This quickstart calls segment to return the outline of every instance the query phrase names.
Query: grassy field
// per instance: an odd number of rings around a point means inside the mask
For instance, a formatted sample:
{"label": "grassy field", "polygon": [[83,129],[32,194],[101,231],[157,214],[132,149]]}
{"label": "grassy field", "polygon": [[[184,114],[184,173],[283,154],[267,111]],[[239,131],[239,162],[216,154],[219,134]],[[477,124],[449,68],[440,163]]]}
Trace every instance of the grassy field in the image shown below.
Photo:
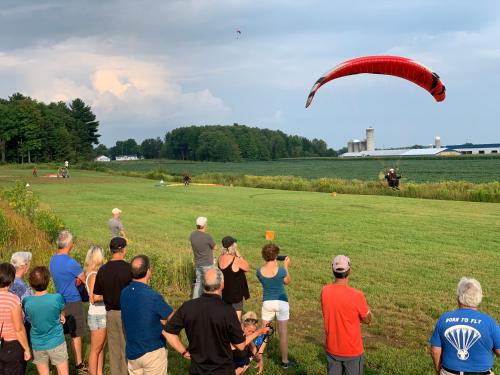
{"label": "grassy field", "polygon": [[380,159],[330,159],[326,158],[314,159],[295,159],[264,162],[221,163],[215,162],[194,162],[166,160],[144,161],[111,162],[104,164],[109,168],[121,171],[137,171],[142,172],[161,169],[173,174],[189,173],[194,176],[206,173],[227,173],[266,176],[281,175],[290,175],[308,178],[317,178],[326,177],[346,179],[377,180],[381,170],[386,170],[392,167],[398,168],[403,177],[403,181],[426,182],[435,182],[447,180],[462,180],[476,183],[483,182],[500,181],[500,157],[454,157],[444,158],[436,157],[434,158],[418,158],[410,159],[406,158]]}
{"label": "grassy field", "polygon": [[[227,234],[237,238],[241,252],[251,261],[252,268],[248,275],[251,297],[244,307],[260,313],[261,288],[255,276],[255,268],[261,264],[260,252],[266,230],[276,230],[276,242],[291,259],[292,284],[288,287],[291,309],[290,355],[300,364],[295,374],[324,374],[323,333],[319,297],[321,287],[332,280],[330,266],[331,257],[340,253],[349,255],[353,263],[351,285],[364,291],[374,315],[374,322],[363,330],[368,369],[366,374],[433,374],[427,341],[441,312],[455,308],[455,286],[461,276],[472,276],[481,281],[485,295],[481,309],[500,321],[500,279],[497,274],[500,261],[500,204],[410,199],[378,196],[340,195],[333,197],[328,194],[243,188],[193,186],[187,187],[155,187],[155,181],[74,170],[71,179],[28,178],[31,188],[62,218],[76,235],[76,256],[81,259],[91,243],[106,245],[110,237],[106,225],[111,209],[116,206],[123,210],[123,221],[132,243],[129,250],[131,254],[144,253],[154,256],[154,284],[176,309],[189,295],[188,281],[182,282],[193,270],[185,261],[191,257],[188,237],[197,216],[202,215],[209,217],[209,231],[218,242]],[[280,374],[277,338],[271,344],[266,363],[266,374]],[[11,186],[16,176],[26,175],[26,171],[0,168],[0,187]],[[171,350],[169,368],[171,374],[186,374],[186,364]]]}

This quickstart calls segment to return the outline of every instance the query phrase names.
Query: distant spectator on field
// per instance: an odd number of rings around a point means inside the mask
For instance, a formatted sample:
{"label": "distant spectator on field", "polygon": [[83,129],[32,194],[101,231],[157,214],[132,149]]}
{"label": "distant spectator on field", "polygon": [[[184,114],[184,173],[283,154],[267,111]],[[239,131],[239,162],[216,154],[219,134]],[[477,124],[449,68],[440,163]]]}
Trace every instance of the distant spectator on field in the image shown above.
{"label": "distant spectator on field", "polygon": [[237,248],[237,240],[231,236],[227,236],[222,239],[222,253],[218,260],[218,266],[221,270],[224,276],[225,286],[222,292],[222,298],[224,302],[231,304],[236,311],[239,320],[241,321],[244,300],[250,297],[247,281],[245,273],[249,271],[249,264],[241,255]]}
{"label": "distant spectator on field", "polygon": [[21,301],[27,296],[33,295],[33,291],[26,283],[24,279],[25,275],[29,270],[32,258],[32,252],[17,252],[12,254],[10,263],[15,267],[16,272],[15,279],[9,290],[10,292],[15,294],[19,297]]}
{"label": "distant spectator on field", "polygon": [[56,288],[56,292],[62,295],[65,301],[64,315],[69,322],[74,320],[75,325],[74,332],[70,332],[72,336],[72,342],[76,367],[79,372],[85,373],[87,369],[83,361],[82,354],[82,338],[87,334],[87,327],[83,307],[82,299],[76,285],[77,279],[84,284],[85,278],[82,268],[79,263],[69,255],[74,246],[72,234],[67,230],[60,233],[57,239],[57,251],[50,261],[50,271]]}
{"label": "distant spectator on field", "polygon": [[[203,282],[204,293],[201,297],[185,302],[167,323],[165,335],[169,344],[185,358],[191,360],[189,373],[193,375],[212,374],[234,374],[234,370],[231,346],[239,350],[245,349],[245,339],[234,309],[222,301],[221,297],[224,286],[223,274],[218,268],[211,268],[204,273]],[[185,329],[189,344],[187,350],[179,337],[181,330]]]}
{"label": "distant spectator on field", "polygon": [[261,267],[256,270],[256,274],[263,287],[262,324],[266,325],[274,320],[275,316],[277,320],[280,345],[280,349],[282,361],[281,367],[286,369],[295,365],[295,362],[289,360],[288,355],[288,331],[289,309],[288,298],[284,286],[289,284],[292,281],[289,273],[290,258],[286,257],[283,262],[283,266],[279,266],[277,258],[280,250],[277,245],[271,243],[265,245],[262,249],[262,256],[266,263]]}
{"label": "distant spectator on field", "polygon": [[335,278],[334,282],[323,287],[321,294],[321,300],[326,338],[326,351],[328,375],[340,375],[345,374],[362,375],[364,364],[364,350],[362,340],[360,323],[370,324],[372,316],[363,293],[349,286],[348,282],[351,274],[351,266],[350,259],[343,255],[338,255],[333,259],[332,270]]}
{"label": "distant spectator on field", "polygon": [[432,358],[435,366],[436,373],[443,375],[462,374],[493,374],[492,370],[494,353],[500,357],[500,328],[495,320],[488,315],[479,311],[478,307],[482,300],[483,295],[480,283],[474,279],[464,277],[459,281],[456,293],[457,297],[458,309],[445,313],[439,318],[430,341]]}
{"label": "distant spectator on field", "polygon": [[87,318],[88,326],[90,330],[90,348],[88,364],[90,375],[103,375],[104,352],[104,348],[106,340],[106,311],[102,296],[95,296],[94,289],[97,272],[104,263],[104,258],[103,249],[98,246],[92,246],[88,251],[86,256],[85,263],[86,288],[89,295],[89,306]]}
{"label": "distant spectator on field", "polygon": [[37,172],[37,168],[38,167],[34,166],[32,172],[33,177],[38,177]]}
{"label": "distant spectator on field", "polygon": [[126,239],[128,243],[128,241],[124,228],[124,227],[121,221],[121,215],[122,211],[118,208],[113,208],[112,213],[112,218],[109,220],[108,225],[111,232],[112,237],[122,237]]}
{"label": "distant spectator on field", "polygon": [[208,228],[208,221],[206,217],[198,217],[196,220],[196,230],[190,234],[190,240],[194,256],[196,272],[196,279],[193,294],[193,298],[199,298],[202,292],[201,287],[203,276],[206,271],[214,266],[213,252],[216,248],[216,243],[212,237],[206,232]]}
{"label": "distant spectator on field", "polygon": [[1,374],[10,375],[23,375],[25,371],[25,361],[29,360],[31,356],[30,350],[23,321],[23,314],[19,297],[8,291],[15,278],[15,267],[9,263],[1,263],[0,268],[0,326],[2,342],[0,349],[0,366]]}
{"label": "distant spectator on field", "polygon": [[109,354],[109,359],[111,375],[124,375],[128,374],[125,352],[125,338],[123,332],[120,301],[121,291],[131,282],[131,267],[129,263],[125,261],[127,241],[121,237],[115,237],[111,239],[109,246],[111,254],[111,259],[98,270],[94,286],[93,293],[96,302],[102,298],[106,311],[106,320],[107,338]]}
{"label": "distant spectator on field", "polygon": [[48,294],[47,289],[50,279],[50,273],[47,267],[43,266],[41,267],[36,267],[30,272],[29,279],[30,284],[35,291],[34,296],[28,296],[23,301],[24,311],[32,323],[32,327],[30,333],[33,352],[33,362],[36,366],[39,374],[44,375],[50,373],[50,363],[56,367],[58,375],[69,375],[67,344],[64,336],[63,325],[65,318],[63,312],[65,305],[64,300],[61,294]]}
{"label": "distant spectator on field", "polygon": [[168,355],[165,347],[166,343],[162,333],[167,320],[171,317],[173,310],[159,293],[153,290],[149,285],[152,274],[149,257],[142,255],[138,255],[131,260],[132,282],[121,291],[121,308],[126,340],[126,353],[128,361],[128,370],[130,375],[140,375],[144,374],[155,375],[166,375],[168,365]]}

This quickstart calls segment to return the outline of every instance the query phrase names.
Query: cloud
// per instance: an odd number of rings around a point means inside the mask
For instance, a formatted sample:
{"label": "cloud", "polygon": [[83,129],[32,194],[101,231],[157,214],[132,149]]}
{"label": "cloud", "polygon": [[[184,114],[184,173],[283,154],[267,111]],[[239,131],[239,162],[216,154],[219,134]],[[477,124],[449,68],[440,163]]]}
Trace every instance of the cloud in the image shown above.
{"label": "cloud", "polygon": [[139,126],[143,129],[147,129],[150,123],[157,127],[159,122],[178,125],[197,122],[202,119],[206,121],[223,122],[230,112],[229,107],[206,87],[188,91],[183,90],[179,75],[175,71],[171,71],[163,59],[152,61],[152,59],[114,54],[107,49],[107,45],[92,39],[71,39],[61,43],[29,49],[17,50],[0,54],[0,79],[9,75],[12,85],[2,84],[0,88],[1,97],[5,97],[18,91],[42,101],[70,101],[78,96],[93,107],[104,128],[107,122],[120,122],[123,128]]}

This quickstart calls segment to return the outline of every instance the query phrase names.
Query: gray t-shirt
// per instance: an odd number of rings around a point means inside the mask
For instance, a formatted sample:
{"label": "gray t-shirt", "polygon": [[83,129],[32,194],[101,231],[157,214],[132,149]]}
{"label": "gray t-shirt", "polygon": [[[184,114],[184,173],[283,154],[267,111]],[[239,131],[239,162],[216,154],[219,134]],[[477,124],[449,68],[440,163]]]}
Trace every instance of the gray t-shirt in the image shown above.
{"label": "gray t-shirt", "polygon": [[116,237],[120,236],[120,231],[124,229],[123,225],[120,220],[115,218],[111,218],[108,225],[113,237]]}
{"label": "gray t-shirt", "polygon": [[213,248],[216,244],[215,240],[208,234],[197,230],[192,232],[190,236],[191,245],[193,250],[195,261],[195,266],[209,266],[213,265]]}

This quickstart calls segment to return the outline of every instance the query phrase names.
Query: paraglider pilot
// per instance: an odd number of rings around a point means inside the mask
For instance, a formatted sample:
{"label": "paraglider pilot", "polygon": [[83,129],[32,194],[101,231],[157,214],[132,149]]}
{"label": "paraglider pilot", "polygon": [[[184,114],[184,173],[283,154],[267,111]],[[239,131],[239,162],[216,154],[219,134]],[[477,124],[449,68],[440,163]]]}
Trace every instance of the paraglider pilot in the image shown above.
{"label": "paraglider pilot", "polygon": [[390,188],[399,190],[399,180],[401,177],[402,176],[398,176],[394,169],[392,167],[385,175],[385,179],[387,180],[388,186]]}
{"label": "paraglider pilot", "polygon": [[186,173],[185,175],[184,173],[183,179],[184,185],[187,186],[190,184],[191,180],[190,176]]}

